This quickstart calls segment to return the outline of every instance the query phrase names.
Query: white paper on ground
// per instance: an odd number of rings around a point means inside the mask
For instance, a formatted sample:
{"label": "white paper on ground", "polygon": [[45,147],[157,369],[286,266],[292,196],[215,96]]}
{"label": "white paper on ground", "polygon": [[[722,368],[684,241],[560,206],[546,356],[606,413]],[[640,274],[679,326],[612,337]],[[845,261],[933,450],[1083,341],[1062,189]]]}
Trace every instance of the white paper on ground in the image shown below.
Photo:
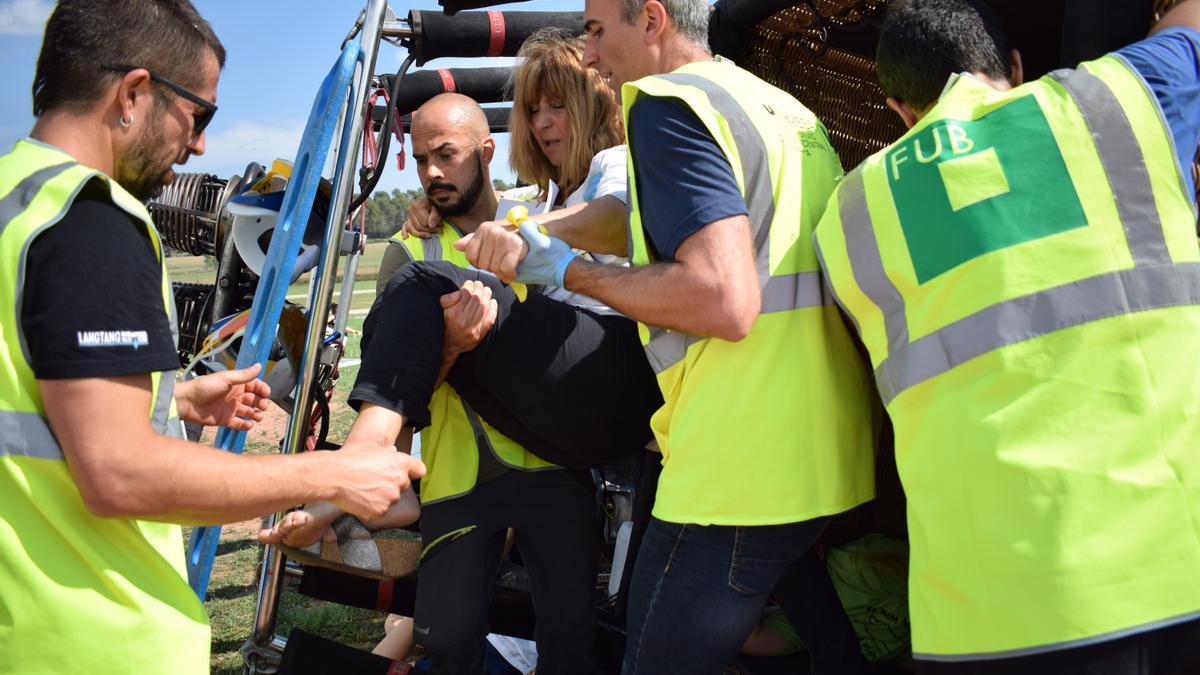
{"label": "white paper on ground", "polygon": [[536,667],[537,661],[537,653],[535,643],[531,641],[498,634],[488,634],[487,639],[506,661],[521,672],[525,674],[531,673]]}

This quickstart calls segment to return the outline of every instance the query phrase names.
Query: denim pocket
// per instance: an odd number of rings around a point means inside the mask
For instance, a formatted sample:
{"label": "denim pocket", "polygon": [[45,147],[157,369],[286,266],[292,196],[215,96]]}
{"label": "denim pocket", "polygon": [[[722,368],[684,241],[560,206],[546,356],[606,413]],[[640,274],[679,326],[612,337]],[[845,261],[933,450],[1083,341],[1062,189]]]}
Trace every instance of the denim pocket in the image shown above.
{"label": "denim pocket", "polygon": [[749,596],[769,593],[782,572],[796,559],[791,550],[773,545],[777,538],[760,527],[736,526],[728,577],[728,586],[734,591],[740,594]]}

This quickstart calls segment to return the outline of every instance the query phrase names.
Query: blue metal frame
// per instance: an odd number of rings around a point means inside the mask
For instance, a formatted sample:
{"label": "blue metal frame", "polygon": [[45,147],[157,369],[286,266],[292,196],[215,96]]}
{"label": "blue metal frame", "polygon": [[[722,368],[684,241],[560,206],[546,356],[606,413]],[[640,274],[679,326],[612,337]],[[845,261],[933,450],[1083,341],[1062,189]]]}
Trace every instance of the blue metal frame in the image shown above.
{"label": "blue metal frame", "polygon": [[[342,110],[349,98],[354,70],[362,55],[361,41],[354,39],[345,44],[339,59],[324,80],[315,99],[293,166],[274,231],[237,359],[237,368],[245,368],[256,363],[265,364],[274,340],[292,271],[315,198],[323,169],[327,161]],[[221,530],[220,526],[194,528],[187,549],[186,562],[189,584],[203,602],[205,597]],[[213,446],[235,453],[242,453],[246,432],[221,428]],[[297,413],[301,413],[306,402],[296,401]],[[338,173],[336,181],[345,179]]]}

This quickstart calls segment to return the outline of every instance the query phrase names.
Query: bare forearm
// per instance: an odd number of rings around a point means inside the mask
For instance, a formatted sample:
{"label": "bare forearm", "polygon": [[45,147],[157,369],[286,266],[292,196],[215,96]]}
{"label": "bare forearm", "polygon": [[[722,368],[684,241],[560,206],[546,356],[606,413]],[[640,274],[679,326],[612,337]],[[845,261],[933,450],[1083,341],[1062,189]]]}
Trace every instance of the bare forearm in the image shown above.
{"label": "bare forearm", "polygon": [[1185,27],[1200,31],[1200,0],[1186,0],[1177,5],[1165,14],[1162,18],[1151,30],[1151,35],[1172,27]]}
{"label": "bare forearm", "polygon": [[625,204],[615,197],[605,196],[597,199],[534,217],[551,235],[564,241],[573,248],[601,254],[626,255],[626,224],[627,209]]}
{"label": "bare forearm", "polygon": [[700,336],[740,339],[739,331],[730,331],[727,312],[715,312],[724,301],[719,279],[692,274],[680,263],[660,263],[634,268],[615,267],[576,260],[567,269],[565,280],[568,289],[597,299],[629,317],[647,324]]}
{"label": "bare forearm", "polygon": [[[336,468],[325,452],[293,456],[238,456],[225,451],[154,435],[142,442],[155,445],[136,457],[114,458],[102,472],[92,472],[103,477],[100,481],[93,480],[85,499],[98,516],[130,517],[187,524],[212,524],[244,520],[291,507],[310,500],[335,498],[332,473]],[[79,481],[82,489],[87,481]]]}
{"label": "bare forearm", "polygon": [[738,215],[709,223],[686,238],[676,249],[673,261],[631,268],[598,265],[579,260],[573,261],[567,268],[564,281],[567,288],[594,298],[641,322],[694,335],[736,341],[747,335],[758,315],[761,299],[747,217]]}

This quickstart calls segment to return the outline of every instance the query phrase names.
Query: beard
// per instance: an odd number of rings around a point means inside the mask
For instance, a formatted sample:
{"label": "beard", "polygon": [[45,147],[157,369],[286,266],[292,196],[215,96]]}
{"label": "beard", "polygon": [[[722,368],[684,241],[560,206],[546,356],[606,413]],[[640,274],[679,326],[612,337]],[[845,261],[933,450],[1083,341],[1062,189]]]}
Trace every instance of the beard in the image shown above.
{"label": "beard", "polygon": [[160,194],[166,183],[166,177],[174,164],[176,158],[166,161],[161,158],[163,148],[167,145],[162,127],[164,113],[156,107],[155,112],[144,127],[146,131],[130,144],[116,169],[114,179],[119,184],[140,201],[145,202],[155,198]]}
{"label": "beard", "polygon": [[[484,169],[480,149],[475,149],[474,154],[477,166],[477,172],[465,191],[461,191],[459,199],[443,204],[439,204],[431,199],[430,202],[441,217],[454,217],[463,215],[471,211],[476,205],[482,193],[484,186]],[[450,183],[436,182],[430,184],[425,190],[426,194],[436,188],[450,189],[457,190],[457,186]]]}

